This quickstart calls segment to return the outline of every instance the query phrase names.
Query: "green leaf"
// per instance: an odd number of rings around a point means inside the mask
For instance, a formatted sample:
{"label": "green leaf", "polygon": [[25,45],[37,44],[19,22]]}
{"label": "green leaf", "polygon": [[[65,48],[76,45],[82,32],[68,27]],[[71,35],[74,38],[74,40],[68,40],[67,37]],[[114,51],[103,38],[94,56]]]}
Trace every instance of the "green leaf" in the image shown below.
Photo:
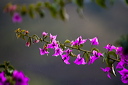
{"label": "green leaf", "polygon": [[108,58],[107,55],[108,57],[107,53],[103,53],[103,62],[109,59]]}
{"label": "green leaf", "polygon": [[117,58],[117,54],[113,51],[109,51],[108,54],[111,55],[112,55],[116,58]]}
{"label": "green leaf", "polygon": [[94,48],[91,49],[91,51],[96,50],[94,51],[100,52],[99,49],[98,49],[94,47]]}
{"label": "green leaf", "polygon": [[35,5],[39,7],[43,6],[43,3],[42,2],[39,2]]}
{"label": "green leaf", "polygon": [[68,40],[65,40],[64,44],[68,43],[72,42],[71,41],[67,39]]}
{"label": "green leaf", "polygon": [[42,8],[44,4],[42,2],[38,2],[36,5],[35,9],[38,14],[39,14],[41,18],[43,18],[45,14],[43,10],[42,9]]}
{"label": "green leaf", "polygon": [[53,18],[56,18],[57,16],[57,12],[58,14],[57,9],[57,8],[56,4],[52,4],[48,7],[51,14]]}
{"label": "green leaf", "polygon": [[27,13],[27,8],[24,4],[21,8],[21,15],[26,15]]}
{"label": "green leaf", "polygon": [[39,11],[39,14],[42,19],[45,15],[44,11]]}
{"label": "green leaf", "polygon": [[63,7],[65,6],[65,4],[64,0],[60,0],[60,6]]}
{"label": "green leaf", "polygon": [[35,7],[33,6],[35,5],[31,4],[30,3],[28,13],[31,18],[34,18],[35,17],[34,12]]}
{"label": "green leaf", "polygon": [[14,70],[14,67],[11,65],[8,66],[9,69]]}
{"label": "green leaf", "polygon": [[5,65],[1,64],[0,67],[1,68],[5,68]]}
{"label": "green leaf", "polygon": [[69,15],[67,13],[65,8],[61,8],[59,12],[60,16],[61,19],[64,20],[64,21],[69,19]]}
{"label": "green leaf", "polygon": [[86,62],[88,62],[90,58],[90,54],[88,52],[84,54]]}
{"label": "green leaf", "polygon": [[128,0],[125,0],[125,1],[128,6]]}
{"label": "green leaf", "polygon": [[59,7],[64,7],[65,5],[65,4],[64,0],[60,0],[59,5],[61,6]]}
{"label": "green leaf", "polygon": [[26,32],[26,30],[21,30],[21,32]]}
{"label": "green leaf", "polygon": [[109,60],[109,55],[107,53],[103,53],[103,61],[105,61],[108,67],[111,67]]}
{"label": "green leaf", "polygon": [[20,36],[17,32],[16,34],[16,37],[19,38],[20,38]]}
{"label": "green leaf", "polygon": [[38,13],[41,18],[43,18],[45,15],[44,11],[39,8],[37,8],[35,9],[37,13]]}
{"label": "green leaf", "polygon": [[74,2],[79,6],[77,7],[83,8],[84,4],[84,0],[74,0]]}
{"label": "green leaf", "polygon": [[44,4],[47,9],[48,7],[48,9],[50,12],[53,18],[56,18],[58,13],[57,9],[58,11],[58,6],[54,3],[51,4],[50,2],[45,2]]}
{"label": "green leaf", "polygon": [[64,7],[65,5],[65,4],[64,0],[54,0],[54,2],[58,4],[60,7]]}
{"label": "green leaf", "polygon": [[54,2],[59,3],[61,1],[59,0],[54,0]]}
{"label": "green leaf", "polygon": [[106,8],[105,0],[96,0],[96,3],[100,6],[104,8]]}
{"label": "green leaf", "polygon": [[25,35],[23,34],[21,34],[20,37],[21,38],[24,40],[25,40]]}
{"label": "green leaf", "polygon": [[105,61],[107,66],[108,67],[112,67],[112,64],[115,62],[111,61],[112,60],[108,57],[110,57],[108,53],[103,53],[103,61]]}
{"label": "green leaf", "polygon": [[14,70],[13,68],[10,68],[10,65],[7,70],[9,74],[12,74]]}
{"label": "green leaf", "polygon": [[78,15],[79,13],[80,18],[84,18],[83,8],[79,8],[78,6],[77,11]]}
{"label": "green leaf", "polygon": [[45,7],[49,8],[51,6],[50,2],[45,2],[44,5]]}
{"label": "green leaf", "polygon": [[60,43],[60,46],[64,51],[65,47],[65,46],[61,44]]}
{"label": "green leaf", "polygon": [[10,62],[8,61],[6,61],[4,62],[5,66],[9,66]]}
{"label": "green leaf", "polygon": [[80,43],[79,48],[82,48],[83,46],[83,44],[81,44]]}

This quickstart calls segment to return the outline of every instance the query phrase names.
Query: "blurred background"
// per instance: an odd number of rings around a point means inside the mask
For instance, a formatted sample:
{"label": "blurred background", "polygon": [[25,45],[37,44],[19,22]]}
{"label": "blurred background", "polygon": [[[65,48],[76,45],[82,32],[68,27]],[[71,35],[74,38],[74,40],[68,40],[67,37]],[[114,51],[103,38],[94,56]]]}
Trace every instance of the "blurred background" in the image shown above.
{"label": "blurred background", "polygon": [[[52,51],[47,57],[46,55],[42,56],[39,53],[39,47],[43,47],[43,44],[37,44],[33,45],[29,48],[25,46],[25,41],[16,38],[14,31],[15,29],[19,28],[27,30],[29,30],[30,34],[38,34],[40,37],[43,31],[50,33],[54,35],[58,35],[57,40],[61,41],[62,42],[67,39],[71,40],[75,39],[81,35],[84,39],[87,38],[92,38],[96,36],[99,38],[100,46],[96,46],[103,52],[106,51],[103,47],[107,45],[109,43],[114,44],[116,40],[120,38],[120,36],[128,33],[128,6],[122,1],[124,0],[116,0],[115,4],[112,6],[108,6],[108,8],[106,9],[100,7],[94,3],[90,2],[89,0],[85,0],[85,4],[84,11],[84,18],[80,18],[76,11],[76,5],[70,4],[66,6],[67,11],[69,15],[70,16],[69,21],[65,22],[58,19],[53,19],[50,14],[50,13],[46,11],[47,15],[43,18],[39,18],[38,16],[34,19],[29,18],[31,17],[25,16],[23,18],[23,22],[21,23],[13,23],[9,14],[5,13],[3,13],[3,8],[6,4],[10,2],[14,4],[23,4],[36,3],[39,1],[44,1],[42,0],[1,0],[0,3],[0,38],[1,36],[0,45],[0,63],[3,63],[3,61],[10,61],[10,62],[17,70],[22,71],[30,78],[30,85],[126,85],[121,82],[120,78],[121,76],[116,71],[117,75],[115,78],[113,75],[111,75],[112,79],[109,79],[106,75],[100,68],[101,67],[105,68],[106,67],[105,63],[102,63],[102,59],[100,59],[94,62],[94,64],[90,65],[82,65],[78,66],[72,62],[76,59],[75,58],[71,58],[70,63],[71,61],[71,65],[67,65],[62,61],[60,56],[56,57],[52,56]],[[90,50],[90,44],[88,40],[85,45],[85,49]]]}

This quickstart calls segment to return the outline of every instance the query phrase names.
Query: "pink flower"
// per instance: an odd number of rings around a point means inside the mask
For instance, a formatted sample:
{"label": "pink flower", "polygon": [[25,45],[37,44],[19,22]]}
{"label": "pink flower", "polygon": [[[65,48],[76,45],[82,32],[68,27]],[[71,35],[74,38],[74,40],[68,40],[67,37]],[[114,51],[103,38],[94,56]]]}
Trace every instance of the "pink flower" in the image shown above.
{"label": "pink flower", "polygon": [[69,62],[70,56],[66,54],[62,55],[61,56],[61,57],[64,62],[64,63],[69,64],[71,64]]}
{"label": "pink flower", "polygon": [[99,59],[100,56],[102,56],[102,53],[98,52],[94,50],[93,51],[93,56],[90,56],[90,60],[89,60],[88,64],[93,64],[95,60]]}
{"label": "pink flower", "polygon": [[14,70],[13,73],[13,77],[16,82],[15,85],[30,85],[28,84],[29,78],[24,75],[23,72],[19,71],[19,72],[16,70]]}
{"label": "pink flower", "polygon": [[30,45],[30,42],[26,42],[26,46],[29,47],[30,47],[31,43]]}
{"label": "pink flower", "polygon": [[111,69],[110,67],[105,67],[107,68],[102,68],[101,67],[102,71],[107,72],[107,77],[111,79],[110,73]]}
{"label": "pink flower", "polygon": [[121,47],[116,47],[115,51],[116,49],[116,54],[122,55],[123,51],[123,48]]}
{"label": "pink flower", "polygon": [[51,40],[56,40],[57,36],[58,35],[52,36],[54,35],[50,34],[50,40],[53,41]]}
{"label": "pink flower", "polygon": [[17,8],[17,5],[11,5],[13,4],[9,5],[4,9],[4,12],[15,12]]}
{"label": "pink flower", "polygon": [[68,49],[63,52],[66,52],[67,56],[68,55],[73,51],[71,50],[68,48]]}
{"label": "pink flower", "polygon": [[52,40],[52,41],[49,45],[48,43],[48,48],[54,49],[59,47],[59,45],[58,45],[56,40]]}
{"label": "pink flower", "polygon": [[44,48],[44,49],[39,48],[40,52],[40,55],[48,54],[49,52],[48,53],[47,49]]}
{"label": "pink flower", "polygon": [[7,79],[5,76],[5,73],[4,72],[0,72],[0,84],[3,85],[4,85],[4,81],[5,83]]}
{"label": "pink flower", "polygon": [[66,54],[61,55],[61,57],[64,62],[64,63],[69,64],[70,64],[69,61],[70,57],[70,53],[73,51],[68,48],[67,50],[63,51],[63,54],[65,51]]}
{"label": "pink flower", "polygon": [[98,39],[99,38],[95,37],[91,39],[89,39],[92,45],[99,45]]}
{"label": "pink flower", "polygon": [[62,55],[63,52],[61,48],[55,48],[55,53],[51,56],[57,56]]}
{"label": "pink flower", "polygon": [[122,69],[124,70],[118,71],[121,75],[121,81],[124,83],[128,84],[128,70],[124,68]]}
{"label": "pink flower", "polygon": [[47,36],[48,34],[49,33],[43,32],[42,33],[43,37]]}
{"label": "pink flower", "polygon": [[116,47],[110,44],[107,45],[103,48],[105,48],[109,51],[113,51],[111,50],[116,49]]}
{"label": "pink flower", "polygon": [[12,21],[15,23],[18,22],[18,23],[22,22],[22,18],[20,14],[18,13],[14,13],[12,17]]}
{"label": "pink flower", "polygon": [[116,66],[116,69],[120,68],[120,69],[124,68],[125,62],[122,60],[119,62],[118,63]]}
{"label": "pink flower", "polygon": [[75,41],[71,41],[71,45],[80,45],[85,43],[87,39],[82,39],[82,36],[78,37]]}
{"label": "pink flower", "polygon": [[39,43],[40,40],[35,40],[34,43]]}
{"label": "pink flower", "polygon": [[85,62],[84,58],[80,57],[80,54],[78,54],[76,60],[73,62],[78,65],[84,64],[83,65],[87,63]]}

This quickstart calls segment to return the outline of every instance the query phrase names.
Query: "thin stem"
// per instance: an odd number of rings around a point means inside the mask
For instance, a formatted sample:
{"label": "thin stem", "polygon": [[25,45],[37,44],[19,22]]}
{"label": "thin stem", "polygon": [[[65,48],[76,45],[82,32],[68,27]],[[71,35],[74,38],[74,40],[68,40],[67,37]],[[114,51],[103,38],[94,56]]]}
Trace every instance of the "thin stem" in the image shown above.
{"label": "thin stem", "polygon": [[[22,35],[23,35],[29,38],[34,39],[38,39],[42,42],[46,42],[44,43],[49,44],[52,42],[45,40],[47,39],[45,38],[50,36],[46,36],[42,38],[40,38],[36,35],[30,36],[28,34],[24,34],[24,32],[16,32],[19,36],[19,34]],[[92,51],[88,51],[80,48],[81,47],[77,47],[79,48],[71,46],[65,44],[61,44],[61,43],[59,44],[65,47],[72,48],[70,49],[75,49],[84,53],[84,54],[87,53],[92,53]],[[114,61],[120,62],[120,60],[119,59],[115,59],[110,57],[108,58]]]}
{"label": "thin stem", "polygon": [[109,59],[119,62],[120,62],[120,60],[109,57]]}
{"label": "thin stem", "polygon": [[78,50],[86,53],[86,52],[90,52],[91,54],[91,51],[88,51],[83,49],[70,46],[64,44],[60,44],[66,47]]}

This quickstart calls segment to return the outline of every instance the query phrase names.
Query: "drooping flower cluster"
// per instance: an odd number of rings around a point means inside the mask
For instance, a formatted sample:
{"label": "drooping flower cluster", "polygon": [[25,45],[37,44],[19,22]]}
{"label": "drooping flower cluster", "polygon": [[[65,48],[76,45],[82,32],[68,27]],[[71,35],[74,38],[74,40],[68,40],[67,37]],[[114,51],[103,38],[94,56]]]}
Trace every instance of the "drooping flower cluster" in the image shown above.
{"label": "drooping flower cluster", "polygon": [[[11,75],[12,79],[13,80],[8,81],[8,77],[7,79],[6,75],[4,71],[2,72],[0,72],[0,85],[30,85],[28,84],[29,78],[24,75],[23,73],[16,70],[14,70],[12,76]],[[16,83],[13,83],[14,82]]]}
{"label": "drooping flower cluster", "polygon": [[[55,39],[57,39],[57,35],[54,35],[50,34],[49,39],[50,39],[50,43],[46,44],[43,48],[39,48],[40,52],[40,55],[49,54],[48,48],[49,49],[54,49],[54,54],[51,56],[61,56],[61,57],[64,62],[64,63],[69,64],[70,64],[69,59],[70,61],[70,56],[74,55],[72,53],[73,50],[72,49],[73,46],[78,46],[78,47],[83,44],[87,41],[87,39],[83,39],[82,36],[78,37],[76,40],[72,40],[70,43],[71,47],[72,46],[70,50],[69,48],[65,50],[61,48],[60,43]],[[89,62],[87,62],[90,64],[94,63],[95,59],[96,60],[101,56],[103,55],[99,52],[95,51],[94,51],[92,52],[93,56],[90,56]],[[76,58],[74,62],[74,63],[78,65],[83,65],[88,63],[86,62],[85,60],[83,56],[82,58],[80,54],[78,54],[77,56],[76,54]],[[92,39],[89,39],[92,45],[99,45],[98,38],[96,37]],[[42,32],[43,39],[44,38],[48,36],[48,33],[44,32]]]}
{"label": "drooping flower cluster", "polygon": [[[26,45],[27,46],[29,47],[31,45],[31,41],[36,40],[38,44],[38,42],[43,42],[44,44],[43,48],[39,48],[40,54],[41,55],[49,54],[50,53],[49,50],[50,49],[54,50],[54,54],[51,56],[61,56],[61,58],[65,64],[70,64],[70,57],[75,57],[74,63],[78,65],[83,65],[88,64],[88,65],[92,64],[98,59],[102,57],[104,62],[106,63],[106,67],[100,69],[104,72],[107,73],[107,77],[111,79],[110,73],[116,76],[116,74],[114,66],[114,62],[117,61],[116,70],[121,69],[121,71],[117,71],[121,74],[121,79],[123,83],[127,83],[128,84],[127,80],[128,78],[128,69],[127,71],[126,66],[128,66],[128,53],[127,55],[125,51],[124,53],[124,48],[122,47],[117,47],[111,44],[106,45],[104,48],[107,49],[107,52],[102,53],[96,48],[92,48],[91,51],[89,51],[82,49],[83,44],[88,40],[89,40],[91,45],[99,45],[99,42],[97,37],[95,37],[91,39],[83,39],[82,36],[80,36],[75,40],[69,41],[71,40],[66,40],[63,44],[58,41],[57,40],[57,35],[51,35],[53,34],[48,35],[48,33],[44,32],[42,33],[42,37],[44,38],[40,38],[36,35],[30,36],[26,34],[26,31],[18,29],[17,31],[16,29],[17,34],[17,38],[18,37],[22,38],[18,35],[21,35],[26,37],[26,35],[29,36]],[[78,50],[79,53],[77,55],[73,53],[74,50]],[[23,33],[23,34],[21,33],[22,31]],[[49,39],[46,38],[49,37]]]}
{"label": "drooping flower cluster", "polygon": [[[45,45],[45,47],[43,49],[39,48],[40,50],[40,54],[42,55],[50,53],[48,51],[48,49],[54,49],[55,52],[54,53],[52,56],[61,56],[62,60],[65,62],[63,63],[70,64],[69,59],[70,61],[70,56],[72,56],[72,54],[73,48],[72,47],[76,46],[78,50],[80,49],[79,46],[84,44],[87,40],[88,39],[83,39],[82,36],[78,37],[76,40],[72,40],[70,43],[71,47],[70,47],[71,49],[69,49],[69,48],[65,50],[60,47],[60,44],[57,40],[56,42],[57,35],[53,36],[54,35],[50,34],[50,40],[51,42],[49,44]],[[105,56],[102,53],[97,50],[92,50],[89,57],[88,61],[86,60],[85,60],[84,56],[81,56],[81,54],[77,54],[76,57],[76,59],[74,61],[75,64],[80,65],[89,64],[89,65],[94,63],[96,59],[97,60],[98,59],[102,56]],[[119,55],[121,59],[121,61],[117,64],[116,68],[124,68],[124,66],[128,65],[128,62],[127,55],[124,55],[123,52],[123,48],[121,47],[117,47],[113,45],[109,44],[104,47],[105,48],[109,51],[106,52],[113,53],[113,51],[114,49],[116,54],[114,55]],[[110,73],[113,73],[115,76],[115,73],[113,67],[114,66],[108,65],[109,66],[105,68],[101,68],[102,70],[103,71],[107,73],[107,77],[111,79]],[[93,45],[99,45],[98,39],[99,38],[95,37],[91,39],[89,39],[92,46]],[[126,72],[126,73],[122,75],[121,73],[122,76],[121,79],[123,83],[126,83],[127,79],[126,81],[128,75],[127,74],[128,72]],[[44,32],[41,34],[46,37],[49,34]],[[124,72],[124,69],[122,71],[118,71],[121,72],[119,73]],[[109,63],[109,61],[106,62]],[[127,71],[126,68],[125,71]]]}

